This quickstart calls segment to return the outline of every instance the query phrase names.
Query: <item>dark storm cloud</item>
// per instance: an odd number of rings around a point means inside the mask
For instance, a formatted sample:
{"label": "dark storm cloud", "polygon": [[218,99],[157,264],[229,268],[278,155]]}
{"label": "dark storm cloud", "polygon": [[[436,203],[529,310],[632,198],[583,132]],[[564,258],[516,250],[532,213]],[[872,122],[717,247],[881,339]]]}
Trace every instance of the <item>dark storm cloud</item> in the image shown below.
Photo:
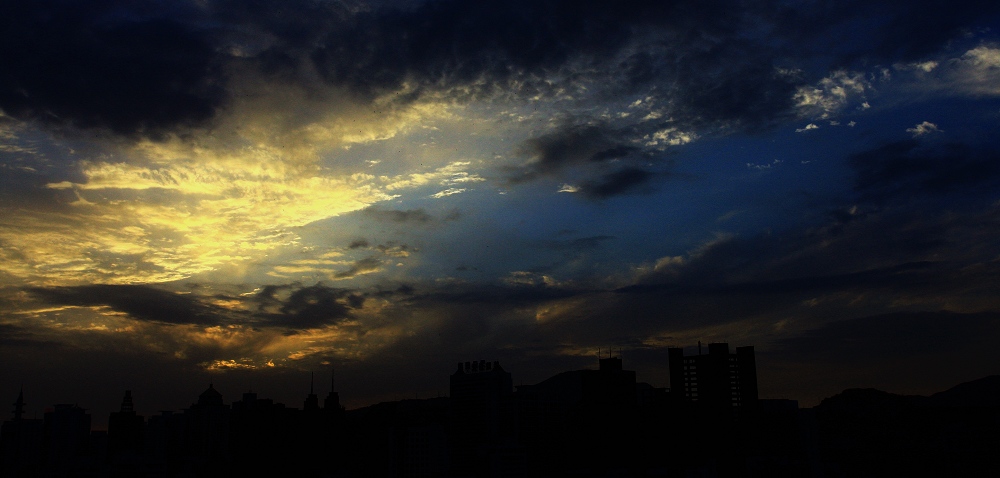
{"label": "dark storm cloud", "polygon": [[38,336],[29,329],[18,325],[0,323],[0,345],[4,346],[19,347],[48,348],[61,345],[57,342],[51,341]]}
{"label": "dark storm cloud", "polygon": [[[307,1],[272,2],[223,0],[191,2],[45,0],[5,2],[0,8],[0,61],[6,69],[0,77],[0,108],[12,117],[86,128],[105,128],[120,134],[154,136],[208,123],[226,104],[231,74],[271,77],[283,82],[307,85],[312,67],[329,83],[344,86],[365,98],[410,88],[410,100],[431,89],[494,95],[548,95],[572,85],[589,84],[602,95],[640,94],[669,109],[673,118],[694,125],[720,125],[753,131],[767,127],[790,114],[794,89],[826,75],[830,68],[852,61],[870,65],[918,58],[934,52],[977,25],[988,26],[1000,9],[994,2],[842,2],[834,4],[806,3],[777,6],[765,2],[647,1],[436,1],[411,4],[404,8]],[[632,153],[629,145],[612,143],[584,148],[582,160],[610,159]],[[554,150],[542,155],[537,174],[557,169],[566,161]],[[797,76],[779,73],[779,68],[797,70]]]}
{"label": "dark storm cloud", "polygon": [[[412,247],[407,244],[394,241],[389,241],[384,244],[371,245],[367,240],[362,239],[353,241],[349,244],[348,249],[368,249],[378,251],[383,254],[390,256],[406,256],[412,251],[417,251],[417,249]],[[381,262],[374,258],[367,258],[355,262],[350,269],[343,277],[350,277],[360,272],[377,270],[381,267]]]}
{"label": "dark storm cloud", "polygon": [[405,83],[420,90],[459,87],[474,94],[548,94],[584,82],[611,97],[637,92],[670,109],[672,117],[689,124],[720,125],[753,131],[764,129],[789,116],[796,87],[815,81],[848,62],[863,62],[865,67],[914,59],[937,51],[976,26],[992,27],[990,20],[1000,8],[990,2],[952,3],[930,0],[913,3],[898,1],[776,4],[768,2],[662,1],[639,0],[618,2],[550,0],[469,2],[446,0],[414,4],[405,9],[380,8],[341,16],[343,23],[329,29],[310,58],[326,80],[365,94],[400,91]]}
{"label": "dark storm cloud", "polygon": [[[131,285],[92,285],[51,288],[31,288],[25,289],[37,299],[47,304],[85,307],[104,306],[128,314],[134,319],[165,324],[186,324],[206,326],[240,323],[261,327],[273,327],[290,330],[313,328],[336,323],[350,317],[350,311],[363,308],[365,296],[357,291],[329,287],[320,283],[312,286],[302,286],[298,284],[264,286],[261,290],[249,298],[221,294],[209,296],[194,293],[182,294],[149,286]],[[249,312],[226,309],[209,303],[214,300],[246,302]]]}
{"label": "dark storm cloud", "polygon": [[341,24],[350,13],[346,3],[308,0],[288,0],[281,2],[274,2],[266,0],[214,0],[206,3],[206,7],[215,20],[225,25],[243,26],[242,32],[233,32],[236,36],[228,38],[232,40],[240,40],[242,46],[255,47],[250,53],[262,51],[277,55],[281,51],[294,51],[300,49],[311,49],[320,34]]}
{"label": "dark storm cloud", "polygon": [[85,307],[105,306],[117,311],[126,313],[138,320],[172,324],[218,325],[228,321],[229,312],[224,309],[205,303],[201,298],[192,294],[181,294],[144,285],[114,285],[97,284],[80,286],[47,288],[28,288],[27,291],[38,299],[49,304]]}
{"label": "dark storm cloud", "polygon": [[767,131],[781,121],[793,118],[794,94],[797,88],[816,79],[815,74],[791,75],[776,69],[789,60],[782,60],[771,46],[736,38],[737,32],[731,32],[732,37],[725,38],[699,39],[695,45],[669,45],[660,57],[653,59],[654,64],[662,65],[653,76],[653,99],[660,105],[668,106],[672,118],[692,127],[705,128],[721,128],[753,132]]}
{"label": "dark storm cloud", "polygon": [[782,9],[761,3],[633,1],[629,2],[507,1],[464,2],[450,0],[426,3],[407,10],[379,10],[360,13],[349,18],[344,27],[332,30],[312,58],[326,80],[368,94],[401,90],[405,82],[424,90],[462,86],[462,91],[483,94],[548,95],[583,82],[611,97],[632,93],[648,95],[663,107],[668,105],[674,118],[693,124],[713,125],[718,123],[753,130],[763,129],[789,112],[795,87],[827,74],[820,70],[797,77],[778,73],[777,67],[794,68],[805,53],[772,22],[786,13]]}
{"label": "dark storm cloud", "polygon": [[106,128],[123,135],[147,134],[155,136],[179,127],[198,125],[212,118],[224,101],[215,51],[203,28],[196,25],[197,14],[193,6],[184,2],[163,3],[114,1],[68,1],[8,1],[0,5],[0,62],[5,66],[0,78],[0,107],[6,114],[22,120],[31,119],[54,125],[70,125],[83,128]]}
{"label": "dark storm cloud", "polygon": [[650,25],[669,17],[672,9],[666,2],[629,1],[612,4],[598,1],[497,1],[467,2],[448,0],[425,3],[408,10],[365,12],[355,16],[345,28],[332,31],[312,57],[327,80],[368,92],[399,90],[405,80],[416,80],[424,86],[466,84],[485,78],[487,87],[504,86],[509,80],[534,75],[542,76],[581,56],[606,56],[628,43],[636,27]]}
{"label": "dark storm cloud", "polygon": [[364,239],[360,239],[358,240],[353,241],[348,245],[348,249],[368,248],[370,243],[366,240]]}
{"label": "dark storm cloud", "polygon": [[603,199],[636,191],[648,183],[657,175],[653,172],[639,168],[622,168],[599,177],[593,180],[586,181],[579,186],[579,192],[587,197],[595,199]]}
{"label": "dark storm cloud", "polygon": [[341,278],[345,279],[354,277],[360,274],[368,272],[377,271],[381,268],[383,262],[373,257],[368,257],[356,261],[346,270],[335,275],[336,278]]}
{"label": "dark storm cloud", "polygon": [[954,143],[939,144],[922,142],[918,140],[905,140],[884,145],[874,149],[856,154],[849,158],[849,163],[856,173],[854,188],[864,199],[879,202],[892,199],[928,195],[939,195],[957,192],[968,195],[978,190],[987,194],[989,200],[995,199],[988,193],[995,188],[1000,178],[1000,153],[995,150]]}
{"label": "dark storm cloud", "polygon": [[623,139],[617,138],[621,134],[608,128],[594,125],[570,125],[549,133],[527,140],[521,145],[519,153],[530,160],[526,171],[511,177],[511,181],[516,183],[534,179],[539,176],[555,174],[566,168],[598,164],[635,156],[640,152],[639,148],[627,144]]}
{"label": "dark storm cloud", "polygon": [[782,10],[777,27],[807,53],[835,57],[835,61],[842,65],[861,63],[869,65],[885,62],[913,61],[935,52],[948,43],[977,30],[993,28],[1000,13],[1000,4],[986,0],[977,0],[962,2],[952,2],[944,0],[923,0],[913,1],[891,0],[876,2],[856,0],[840,2],[806,2],[791,4]]}
{"label": "dark storm cloud", "polygon": [[[855,2],[846,6],[808,3],[782,5],[748,2],[738,5],[719,2],[498,2],[440,1],[401,10],[374,10],[349,17],[345,28],[332,31],[312,58],[327,80],[368,94],[401,90],[404,84],[415,86],[416,96],[424,89],[448,89],[459,85],[464,92],[533,96],[584,85],[595,94],[589,100],[639,95],[690,129],[763,131],[795,116],[794,92],[850,62],[864,69],[936,52],[980,19],[977,7],[924,1],[917,8],[898,2]],[[506,178],[514,183],[594,168],[601,163],[642,158],[651,153],[635,141],[643,135],[627,134],[584,121],[526,141],[519,152],[531,162]],[[612,171],[588,172],[582,192],[597,199],[638,191],[656,175],[648,169],[632,167]],[[937,11],[942,12],[942,28],[932,28]],[[837,38],[835,43],[822,43],[827,38]]]}
{"label": "dark storm cloud", "polygon": [[319,283],[314,285],[303,287],[296,284],[290,285],[272,285],[266,286],[253,296],[251,302],[256,305],[257,320],[262,320],[262,325],[298,330],[320,327],[337,323],[351,317],[351,311],[363,307],[364,297],[354,291],[329,287]]}
{"label": "dark storm cloud", "polygon": [[406,299],[408,303],[419,306],[426,306],[436,304],[468,304],[491,305],[501,308],[537,305],[546,301],[568,298],[584,293],[584,291],[567,288],[528,284],[502,285],[490,284],[455,284],[444,288],[435,288],[423,291],[416,291]]}
{"label": "dark storm cloud", "polygon": [[435,219],[423,209],[397,210],[388,210],[373,206],[363,209],[360,213],[365,216],[374,219],[402,223],[427,224]]}
{"label": "dark storm cloud", "polygon": [[604,199],[643,190],[658,174],[643,167],[633,166],[640,163],[646,164],[665,153],[635,146],[642,133],[635,131],[618,130],[605,125],[585,124],[579,125],[569,124],[549,133],[526,140],[519,148],[519,154],[530,159],[519,171],[508,174],[508,181],[516,184],[544,177],[557,177],[569,171],[582,172],[589,177],[577,186],[577,192],[590,199]]}

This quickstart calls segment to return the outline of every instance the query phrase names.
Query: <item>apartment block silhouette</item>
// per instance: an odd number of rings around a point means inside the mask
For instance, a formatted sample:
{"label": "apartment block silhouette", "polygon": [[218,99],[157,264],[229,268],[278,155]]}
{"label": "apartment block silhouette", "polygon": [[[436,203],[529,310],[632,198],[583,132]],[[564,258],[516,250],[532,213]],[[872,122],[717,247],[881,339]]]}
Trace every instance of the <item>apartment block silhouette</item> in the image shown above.
{"label": "apartment block silhouette", "polygon": [[703,355],[700,342],[697,355],[684,355],[684,348],[669,348],[668,352],[671,392],[674,396],[696,404],[701,408],[724,413],[731,413],[733,417],[738,417],[753,409],[758,401],[758,393],[756,363],[753,346],[736,347],[736,353],[730,353],[728,343],[712,343],[708,345],[708,353]]}

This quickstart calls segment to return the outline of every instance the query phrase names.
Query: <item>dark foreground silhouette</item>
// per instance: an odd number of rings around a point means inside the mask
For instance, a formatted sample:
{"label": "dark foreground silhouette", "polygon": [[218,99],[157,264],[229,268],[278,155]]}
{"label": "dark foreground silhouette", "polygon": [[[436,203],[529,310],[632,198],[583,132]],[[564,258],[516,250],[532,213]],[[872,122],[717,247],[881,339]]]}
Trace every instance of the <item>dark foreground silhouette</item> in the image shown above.
{"label": "dark foreground silhouette", "polygon": [[[125,392],[120,411],[110,414],[108,432],[91,432],[87,411],[74,405],[55,405],[40,419],[25,419],[23,393],[15,401],[13,415],[0,429],[0,471],[2,476],[77,477],[307,476],[312,477],[576,476],[745,477],[993,476],[1000,466],[1000,376],[986,377],[928,397],[903,396],[871,389],[849,389],[810,409],[800,410],[794,400],[757,400],[755,369],[751,371],[752,350],[743,349],[743,371],[733,364],[740,359],[715,345],[717,355],[678,356],[691,368],[682,379],[672,374],[673,391],[635,382],[635,372],[622,369],[620,357],[601,358],[598,369],[563,372],[535,385],[512,387],[511,375],[496,362],[465,362],[451,376],[450,397],[389,402],[346,411],[334,390],[321,402],[311,389],[301,408],[292,408],[249,392],[227,405],[221,393],[210,385],[191,406],[179,412],[165,412],[145,418],[135,412],[131,392]],[[728,371],[713,378],[711,361],[716,359]]]}

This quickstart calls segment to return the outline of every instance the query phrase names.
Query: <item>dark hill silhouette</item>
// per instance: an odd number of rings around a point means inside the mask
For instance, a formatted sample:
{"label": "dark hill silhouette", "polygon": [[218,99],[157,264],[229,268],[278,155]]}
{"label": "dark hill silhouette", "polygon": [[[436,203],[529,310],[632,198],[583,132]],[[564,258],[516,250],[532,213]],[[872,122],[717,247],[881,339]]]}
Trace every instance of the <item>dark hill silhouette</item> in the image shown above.
{"label": "dark hill silhouette", "polygon": [[845,412],[852,411],[863,414],[898,413],[899,411],[915,407],[1000,407],[1000,375],[992,375],[971,381],[961,383],[941,392],[937,392],[929,396],[915,395],[902,395],[871,388],[857,388],[847,389],[840,393],[824,399],[814,409]]}
{"label": "dark hill silhouette", "polygon": [[1000,465],[995,451],[1000,448],[1000,376],[990,376],[961,384],[930,396],[903,395],[872,389],[849,389],[826,399],[813,408],[819,452],[824,476],[953,476],[959,474],[970,476],[993,476]]}
{"label": "dark hill silhouette", "polygon": [[894,416],[911,409],[926,397],[900,395],[871,388],[857,389],[848,389],[838,394],[822,400],[820,404],[814,407],[817,413],[823,413],[853,416],[859,418],[884,418]]}
{"label": "dark hill silhouette", "polygon": [[961,407],[1000,407],[1000,375],[993,375],[957,385],[947,390],[933,394],[929,398],[930,404],[936,406]]}

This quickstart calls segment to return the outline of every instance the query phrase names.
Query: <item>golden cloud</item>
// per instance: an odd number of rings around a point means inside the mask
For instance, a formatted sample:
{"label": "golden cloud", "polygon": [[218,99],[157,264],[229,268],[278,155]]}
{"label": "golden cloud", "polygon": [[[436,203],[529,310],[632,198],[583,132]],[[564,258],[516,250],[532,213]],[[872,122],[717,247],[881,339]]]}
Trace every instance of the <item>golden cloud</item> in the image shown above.
{"label": "golden cloud", "polygon": [[[250,280],[246,274],[266,275],[256,267],[277,251],[301,244],[296,228],[389,200],[423,186],[442,186],[451,194],[484,179],[468,171],[472,163],[422,150],[403,135],[429,130],[442,121],[462,125],[453,115],[454,106],[443,98],[403,104],[389,97],[362,105],[334,92],[286,88],[255,96],[261,85],[247,84],[246,92],[224,111],[212,129],[155,141],[92,143],[74,152],[64,147],[67,159],[86,158],[73,163],[80,171],[70,179],[58,178],[45,185],[61,203],[50,209],[4,211],[6,218],[0,225],[0,260],[5,261],[4,282],[40,285],[69,285],[89,283],[125,284],[167,282],[220,271],[231,281]],[[394,139],[418,151],[408,160],[385,161],[366,152],[350,151],[357,145]],[[270,270],[277,276],[315,272],[339,279],[333,263],[285,262]],[[374,163],[380,171],[373,175]]]}

